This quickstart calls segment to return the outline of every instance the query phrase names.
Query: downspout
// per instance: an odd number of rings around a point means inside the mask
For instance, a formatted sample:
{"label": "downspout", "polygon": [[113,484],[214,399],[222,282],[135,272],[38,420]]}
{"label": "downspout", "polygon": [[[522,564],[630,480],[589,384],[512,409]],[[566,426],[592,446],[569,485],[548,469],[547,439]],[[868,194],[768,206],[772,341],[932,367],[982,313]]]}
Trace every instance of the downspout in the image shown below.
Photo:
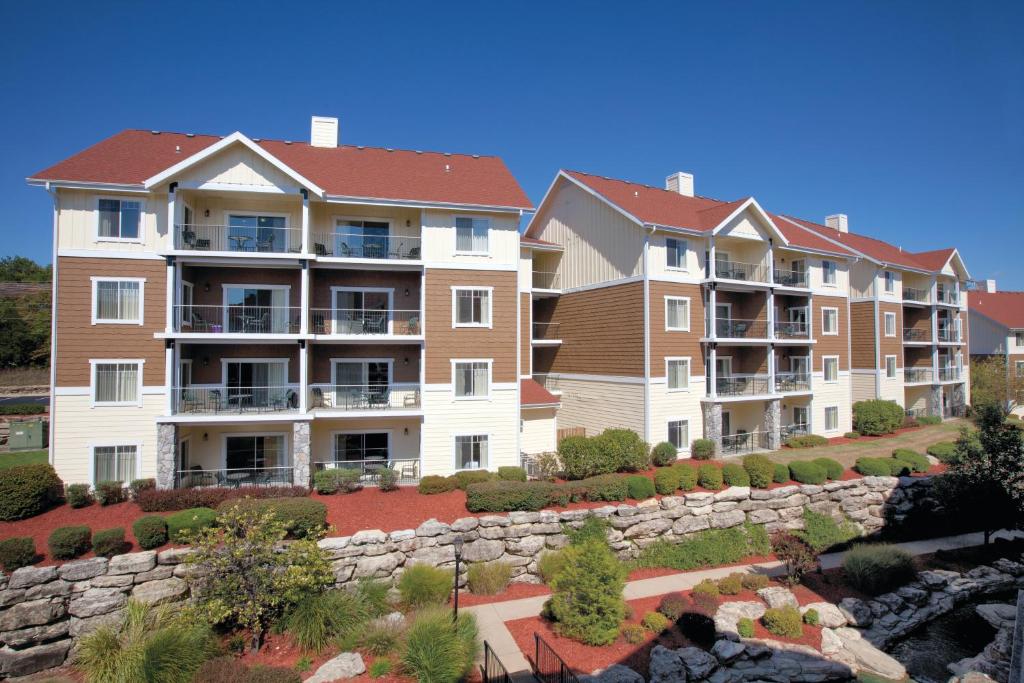
{"label": "downspout", "polygon": [[644,325],[643,341],[644,363],[644,380],[643,384],[644,398],[644,442],[651,443],[651,399],[650,395],[651,375],[650,340],[650,292],[649,257],[650,237],[654,231],[654,226],[647,226],[647,231],[644,236],[644,244],[642,262],[643,273]]}
{"label": "downspout", "polygon": [[50,396],[48,436],[48,461],[50,465],[54,466],[54,438],[55,426],[54,413],[55,403],[57,348],[57,324],[58,252],[58,236],[59,202],[57,193],[47,181],[45,188],[52,195],[53,203],[53,234],[52,257],[51,322],[50,367]]}
{"label": "downspout", "polygon": [[879,328],[880,296],[878,288],[878,281],[879,269],[876,269],[873,279],[873,321],[874,343],[874,371],[875,399],[881,399],[881,371],[879,366],[880,358],[880,341]]}

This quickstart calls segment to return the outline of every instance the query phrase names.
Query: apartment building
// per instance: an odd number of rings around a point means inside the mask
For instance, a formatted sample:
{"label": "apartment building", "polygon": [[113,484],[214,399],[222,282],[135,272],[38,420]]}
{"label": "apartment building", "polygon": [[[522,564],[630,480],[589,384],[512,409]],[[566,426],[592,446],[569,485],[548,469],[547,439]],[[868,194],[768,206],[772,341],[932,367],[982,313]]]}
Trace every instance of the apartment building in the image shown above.
{"label": "apartment building", "polygon": [[495,157],[339,145],[338,119],[312,117],[310,142],[125,130],[27,179],[52,193],[55,267],[51,460],[67,483],[155,477],[160,487],[308,482],[315,468],[358,467],[369,477],[387,462],[407,481],[429,474],[520,464],[522,454],[554,450],[558,399],[531,380],[521,351],[532,345],[520,302],[535,296],[531,271],[521,269],[519,220],[532,205],[502,161]]}
{"label": "apartment building", "polygon": [[[968,293],[969,306],[971,313],[969,322],[970,348],[970,358],[974,360],[996,357],[1003,359],[1008,372],[1019,378],[1024,378],[1024,292],[1014,291],[998,291],[996,280],[985,280],[983,286]],[[1019,415],[1024,414],[1024,406],[1016,405],[1012,411]]]}
{"label": "apartment building", "polygon": [[[838,436],[851,429],[853,401],[868,398],[888,398],[911,410],[938,414],[943,405],[963,405],[967,397],[959,334],[966,307],[957,296],[966,274],[956,252],[930,252],[893,263],[865,245],[885,244],[848,232],[846,216],[833,216],[823,225],[766,211],[753,197],[727,202],[695,196],[692,174],[673,173],[662,188],[566,170],[558,173],[525,233],[541,266],[534,269],[551,287],[532,300],[534,333],[551,337],[533,347],[532,371],[539,382],[560,396],[559,426],[595,433],[610,427],[630,427],[650,442],[671,441],[686,454],[694,438],[711,438],[723,455],[775,448],[789,436],[805,433]],[[927,384],[905,383],[906,360],[919,368],[927,361],[933,372]],[[903,279],[928,291],[923,301],[904,301]],[[930,329],[928,338],[903,340],[904,319],[910,327]],[[871,383],[858,380],[859,371],[870,372]]]}

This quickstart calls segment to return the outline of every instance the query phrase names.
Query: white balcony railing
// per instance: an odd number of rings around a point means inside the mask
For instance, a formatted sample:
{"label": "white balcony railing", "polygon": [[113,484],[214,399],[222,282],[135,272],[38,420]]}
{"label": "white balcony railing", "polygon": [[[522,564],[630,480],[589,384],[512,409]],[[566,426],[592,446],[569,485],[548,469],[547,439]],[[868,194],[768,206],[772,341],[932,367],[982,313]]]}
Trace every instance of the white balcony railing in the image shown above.
{"label": "white balcony railing", "polygon": [[724,339],[764,339],[768,337],[768,321],[761,319],[715,319],[714,324],[716,337]]}
{"label": "white balcony railing", "polygon": [[560,274],[556,272],[533,271],[532,276],[532,285],[534,289],[555,290],[560,289]]}
{"label": "white balcony railing", "polygon": [[420,384],[351,384],[345,385],[323,384],[314,384],[309,387],[309,408],[342,411],[371,411],[414,410],[421,408]]}
{"label": "white balcony railing", "polygon": [[948,289],[937,289],[937,299],[938,303],[953,305],[959,305],[959,295],[956,290]]}
{"label": "white balcony railing", "polygon": [[311,320],[310,333],[321,335],[347,335],[370,336],[378,335],[415,336],[424,334],[419,310],[373,309],[326,309],[316,308],[311,310]]}
{"label": "white balcony railing", "polygon": [[795,424],[782,425],[780,428],[780,438],[783,443],[794,436],[802,436],[810,433],[810,426],[806,423],[793,423]]}
{"label": "white balcony railing", "polygon": [[175,472],[175,488],[217,487],[236,488],[267,486],[289,486],[293,484],[293,468],[289,466],[267,466],[236,468],[206,469],[196,466],[186,470],[179,470]]}
{"label": "white balcony railing", "polygon": [[781,372],[775,374],[775,391],[781,393],[806,391],[810,391],[810,377],[809,373],[788,372]]}
{"label": "white balcony railing", "polygon": [[933,372],[931,368],[905,368],[904,375],[904,381],[907,383],[929,383],[933,381]]}
{"label": "white balcony railing", "polygon": [[727,435],[722,436],[719,443],[721,455],[736,455],[769,448],[769,433],[765,431],[757,430],[750,432],[739,432],[735,434]]}
{"label": "white balcony railing", "polygon": [[175,305],[175,331],[185,333],[208,334],[297,334],[300,330],[301,309],[297,307],[283,307],[240,305],[180,305]]}
{"label": "white balcony railing", "polygon": [[768,268],[762,263],[755,264],[719,259],[715,261],[715,277],[718,279],[724,279],[764,283],[768,283]]}
{"label": "white balcony railing", "polygon": [[297,389],[291,386],[233,386],[212,388],[191,386],[193,387],[174,387],[173,392],[173,413],[182,415],[269,413],[297,410],[299,406]]}
{"label": "white balcony railing", "polygon": [[792,287],[807,288],[809,284],[808,274],[806,270],[797,270],[781,268],[777,266],[773,270],[773,277],[774,283],[783,286]]}
{"label": "white balcony railing", "polygon": [[257,227],[233,225],[216,225],[180,224],[175,226],[174,239],[174,249],[179,250],[206,252],[236,252],[248,254],[300,253],[302,249],[302,235],[300,229],[277,227]]}
{"label": "white balcony railing", "polygon": [[774,323],[776,339],[809,339],[810,331],[808,323],[795,321],[777,321]]}
{"label": "white balcony railing", "polygon": [[348,231],[336,231],[332,232],[316,232],[312,234],[313,246],[313,253],[319,257],[383,260],[418,260],[422,259],[421,239],[415,236],[399,235],[372,235]]}
{"label": "white balcony railing", "polygon": [[962,373],[960,368],[954,367],[939,368],[939,381],[943,382],[952,381],[960,381],[962,378]]}
{"label": "white balcony railing", "polygon": [[959,343],[961,340],[961,336],[959,330],[952,326],[944,326],[940,325],[937,330],[938,342],[955,343]]}
{"label": "white balcony railing", "polygon": [[746,374],[742,375],[716,376],[715,386],[718,396],[762,395],[770,393],[769,375],[764,374]]}
{"label": "white balcony railing", "polygon": [[390,458],[384,453],[379,457],[360,460],[348,460],[340,457],[330,460],[314,461],[314,468],[318,471],[336,469],[348,469],[357,470],[360,474],[360,482],[366,485],[375,485],[379,483],[381,469],[391,469],[396,472],[399,484],[416,484],[420,477],[420,464],[418,459],[404,458]]}
{"label": "white balcony railing", "polygon": [[926,342],[930,341],[930,334],[927,329],[915,328],[904,328],[903,333],[903,340],[906,342]]}
{"label": "white balcony railing", "polygon": [[903,288],[903,300],[921,303],[928,303],[928,292],[926,289],[922,289],[905,286]]}

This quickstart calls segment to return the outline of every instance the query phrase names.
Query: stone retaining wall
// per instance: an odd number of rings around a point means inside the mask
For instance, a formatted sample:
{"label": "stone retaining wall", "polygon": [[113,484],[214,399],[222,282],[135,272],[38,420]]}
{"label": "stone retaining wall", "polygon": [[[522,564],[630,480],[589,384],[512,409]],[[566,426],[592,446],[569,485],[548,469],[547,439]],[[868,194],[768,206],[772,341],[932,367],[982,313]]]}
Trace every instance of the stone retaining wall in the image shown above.
{"label": "stone retaining wall", "polygon": [[[698,531],[733,527],[748,522],[765,525],[769,531],[802,528],[804,508],[828,514],[842,514],[860,524],[867,534],[885,525],[886,512],[898,519],[928,493],[931,482],[926,478],[869,477],[818,485],[793,485],[767,490],[732,487],[716,493],[691,493],[633,504],[584,510],[523,512],[458,519],[450,525],[429,519],[417,528],[386,533],[378,530],[361,531],[351,536],[326,538],[319,542],[330,558],[338,586],[366,577],[396,580],[405,566],[418,563],[447,567],[454,566],[454,539],[458,534],[465,542],[463,554],[465,562],[506,561],[514,567],[514,581],[537,582],[537,560],[545,549],[561,548],[568,542],[563,525],[577,526],[591,514],[610,521],[609,542],[622,558],[635,557],[641,549],[659,539],[678,540]],[[0,579],[0,676],[23,675],[63,664],[76,638],[103,624],[115,622],[129,597],[157,604],[188,599],[187,565],[181,564],[188,549],[172,549],[74,561],[58,567],[26,567]],[[424,498],[424,507],[429,511],[429,498]]]}

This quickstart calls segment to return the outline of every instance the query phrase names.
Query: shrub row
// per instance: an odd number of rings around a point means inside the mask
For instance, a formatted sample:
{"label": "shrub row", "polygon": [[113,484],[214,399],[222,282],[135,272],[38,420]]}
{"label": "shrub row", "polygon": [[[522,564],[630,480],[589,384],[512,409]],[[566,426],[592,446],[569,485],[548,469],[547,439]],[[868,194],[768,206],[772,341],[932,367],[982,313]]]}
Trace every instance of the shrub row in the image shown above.
{"label": "shrub row", "polygon": [[921,416],[917,418],[917,422],[922,425],[932,425],[941,424],[942,420],[941,416]]}
{"label": "shrub row", "polygon": [[202,507],[214,508],[227,500],[237,499],[245,497],[261,498],[303,497],[309,495],[309,489],[302,486],[274,486],[268,487],[227,488],[213,487],[170,489],[152,489],[140,491],[137,503],[144,512],[176,511]]}
{"label": "shrub row", "polygon": [[97,531],[94,535],[88,526],[67,526],[55,529],[48,538],[48,547],[51,555],[54,559],[69,560],[79,557],[92,550],[98,556],[109,557],[126,552],[128,545],[125,539],[125,532],[123,528],[115,528]]}
{"label": "shrub row", "polygon": [[751,555],[766,555],[770,550],[768,536],[763,526],[748,523],[738,527],[703,531],[678,543],[659,540],[642,550],[636,561],[637,566],[643,568],[668,568],[680,570],[687,570],[733,563]]}
{"label": "shrub row", "polygon": [[871,595],[876,595],[890,591],[913,580],[916,575],[916,570],[913,558],[909,553],[899,547],[882,544],[863,544],[855,546],[845,554],[842,566],[846,581],[856,589]]}
{"label": "shrub row", "polygon": [[816,447],[826,446],[828,441],[824,436],[813,434],[806,434],[792,437],[785,442],[786,446],[796,449]]}
{"label": "shrub row", "polygon": [[[535,511],[550,506],[563,506],[572,502],[587,501],[624,501],[630,496],[629,479],[610,474],[597,476],[578,481],[561,484],[537,481],[489,481],[472,484],[467,488],[466,508],[473,512]],[[654,486],[646,477],[642,477],[647,484],[634,483],[634,487],[644,486],[644,493]]]}
{"label": "shrub row", "polygon": [[38,558],[33,539],[29,537],[13,537],[0,541],[0,568],[9,573],[17,569],[34,564]]}
{"label": "shrub row", "polygon": [[449,476],[429,475],[422,477],[418,485],[418,492],[425,495],[430,495],[448,492],[456,489],[467,490],[470,485],[480,483],[499,481],[527,482],[527,473],[523,468],[516,466],[503,466],[495,473],[485,470],[467,470],[458,472]]}
{"label": "shrub row", "polygon": [[218,513],[231,508],[235,508],[258,511],[260,513],[272,513],[276,519],[282,523],[292,538],[303,538],[325,528],[327,523],[327,506],[319,501],[306,498],[285,497],[283,498],[265,498],[261,499],[247,498],[226,501],[217,506]]}
{"label": "shrub row", "polygon": [[0,415],[32,415],[45,413],[47,409],[45,405],[25,403],[0,405]]}
{"label": "shrub row", "polygon": [[63,500],[64,485],[51,465],[42,463],[17,466],[0,470],[0,521],[12,521],[34,516],[40,514]]}
{"label": "shrub row", "polygon": [[651,462],[651,453],[647,444],[633,430],[623,429],[608,429],[595,437],[573,436],[562,439],[558,445],[558,453],[565,478],[571,480],[579,480],[599,475],[623,471],[639,471],[647,469]]}
{"label": "shrub row", "polygon": [[853,428],[862,435],[876,436],[895,432],[904,422],[904,410],[894,401],[879,399],[866,400],[853,403]]}
{"label": "shrub row", "polygon": [[343,493],[349,493],[362,489],[362,484],[360,483],[361,473],[358,469],[343,467],[320,470],[314,473],[313,480],[313,488],[320,495],[331,495],[339,492]]}
{"label": "shrub row", "polygon": [[927,472],[930,466],[927,457],[909,449],[896,449],[890,458],[880,457],[862,457],[857,460],[854,469],[859,473],[865,476],[907,476],[913,473],[922,473]]}
{"label": "shrub row", "polygon": [[944,463],[948,463],[954,461],[957,456],[957,447],[955,442],[940,442],[927,447],[926,452]]}

